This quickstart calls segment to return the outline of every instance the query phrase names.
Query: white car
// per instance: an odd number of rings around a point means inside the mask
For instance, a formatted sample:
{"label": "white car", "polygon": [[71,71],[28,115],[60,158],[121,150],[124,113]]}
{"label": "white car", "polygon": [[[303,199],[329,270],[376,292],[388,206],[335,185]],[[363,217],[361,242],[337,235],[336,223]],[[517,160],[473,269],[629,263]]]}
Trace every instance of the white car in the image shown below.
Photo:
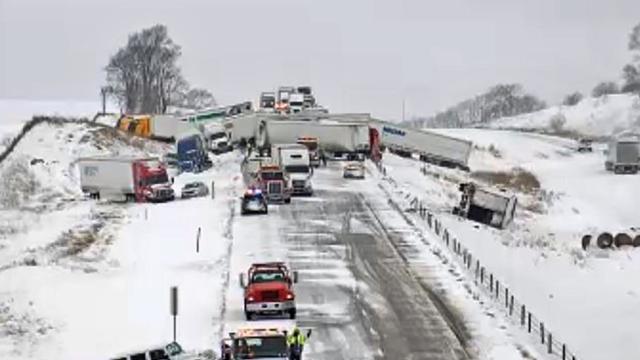
{"label": "white car", "polygon": [[349,162],[344,166],[343,171],[343,178],[349,178],[364,179],[365,177],[365,173],[364,164],[361,162]]}

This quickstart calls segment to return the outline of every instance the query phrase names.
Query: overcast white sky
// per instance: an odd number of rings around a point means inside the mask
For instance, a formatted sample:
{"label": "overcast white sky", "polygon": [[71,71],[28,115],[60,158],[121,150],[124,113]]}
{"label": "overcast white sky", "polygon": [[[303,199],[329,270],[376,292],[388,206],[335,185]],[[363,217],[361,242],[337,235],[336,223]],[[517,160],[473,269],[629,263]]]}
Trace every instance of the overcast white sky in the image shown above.
{"label": "overcast white sky", "polygon": [[443,1],[411,0],[225,0],[0,0],[0,98],[59,99],[97,100],[98,88],[105,82],[103,68],[111,54],[126,42],[127,34],[157,23],[167,24],[171,37],[184,48],[180,64],[191,84],[210,89],[222,104],[257,98],[259,92],[290,84],[312,85],[319,101],[333,111],[368,112],[387,118],[399,119],[404,97],[408,114],[430,114],[478,93],[498,82],[520,82],[528,89],[551,103],[558,102],[564,94],[574,90],[589,91],[599,81],[619,78],[622,66],[631,58],[626,46],[629,31],[640,21],[640,0],[451,0]]}

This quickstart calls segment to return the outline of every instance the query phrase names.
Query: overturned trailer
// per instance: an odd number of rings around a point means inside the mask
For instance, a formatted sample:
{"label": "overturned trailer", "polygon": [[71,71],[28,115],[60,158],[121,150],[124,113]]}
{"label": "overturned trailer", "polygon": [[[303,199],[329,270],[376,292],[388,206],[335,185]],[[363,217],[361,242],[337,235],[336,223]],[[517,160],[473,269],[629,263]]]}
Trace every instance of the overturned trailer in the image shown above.
{"label": "overturned trailer", "polygon": [[464,183],[459,186],[461,193],[461,200],[459,206],[453,208],[453,213],[471,220],[501,229],[507,227],[513,220],[517,203],[517,198],[513,195],[506,192],[498,192],[480,188],[475,183]]}

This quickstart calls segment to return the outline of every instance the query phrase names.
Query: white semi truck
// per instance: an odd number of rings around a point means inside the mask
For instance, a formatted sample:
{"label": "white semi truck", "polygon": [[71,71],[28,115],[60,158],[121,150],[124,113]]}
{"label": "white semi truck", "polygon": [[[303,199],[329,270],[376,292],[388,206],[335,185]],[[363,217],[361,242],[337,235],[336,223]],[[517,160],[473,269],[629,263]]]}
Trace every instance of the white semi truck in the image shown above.
{"label": "white semi truck", "polygon": [[288,173],[291,182],[290,186],[293,190],[293,194],[308,195],[313,195],[313,189],[311,179],[313,172],[310,163],[309,151],[306,146],[299,144],[273,144],[271,150],[271,157],[273,162],[279,165],[281,169]]}
{"label": "white semi truck", "polygon": [[345,123],[325,121],[298,121],[276,120],[263,120],[258,125],[256,136],[256,144],[258,148],[268,148],[273,144],[287,144],[296,143],[299,138],[309,136],[317,137],[319,142],[319,146],[322,151],[332,153],[359,152],[365,152],[369,150],[369,129],[367,124],[361,123]]}
{"label": "white semi truck", "polygon": [[612,171],[616,174],[636,174],[640,167],[640,142],[637,137],[633,136],[623,137],[614,139],[610,142],[608,147],[607,158],[605,162],[605,169],[608,171]]}
{"label": "white semi truck", "polygon": [[129,158],[107,157],[89,157],[78,159],[77,163],[80,171],[81,190],[95,199],[106,198],[125,201],[150,202],[172,201],[175,196],[165,167],[157,158]]}

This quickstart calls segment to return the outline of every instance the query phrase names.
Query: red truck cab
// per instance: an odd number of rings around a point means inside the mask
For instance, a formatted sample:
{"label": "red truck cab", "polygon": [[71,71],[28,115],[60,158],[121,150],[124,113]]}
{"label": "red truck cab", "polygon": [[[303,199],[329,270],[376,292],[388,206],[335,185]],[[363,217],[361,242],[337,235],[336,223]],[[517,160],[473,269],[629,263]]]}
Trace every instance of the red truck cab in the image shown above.
{"label": "red truck cab", "polygon": [[293,284],[297,282],[297,272],[291,272],[283,262],[271,262],[269,263],[257,263],[252,265],[246,274],[240,274],[240,283],[244,290],[244,309],[247,320],[253,320],[258,315],[285,315],[294,320],[296,315],[295,295],[293,289]]}
{"label": "red truck cab", "polygon": [[257,185],[266,196],[268,202],[279,202],[290,203],[293,190],[287,175],[278,165],[264,165],[260,167],[256,176]]}

